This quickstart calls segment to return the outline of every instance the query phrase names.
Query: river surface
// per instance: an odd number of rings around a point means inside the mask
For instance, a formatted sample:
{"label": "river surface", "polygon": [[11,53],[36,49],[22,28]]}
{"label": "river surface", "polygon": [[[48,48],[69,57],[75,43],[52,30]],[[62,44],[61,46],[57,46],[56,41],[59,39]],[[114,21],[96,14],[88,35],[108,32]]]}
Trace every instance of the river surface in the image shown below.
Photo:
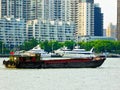
{"label": "river surface", "polygon": [[3,58],[0,58],[0,90],[120,90],[120,58],[107,58],[107,59],[100,68],[86,68],[62,69],[9,69],[5,68],[2,64]]}

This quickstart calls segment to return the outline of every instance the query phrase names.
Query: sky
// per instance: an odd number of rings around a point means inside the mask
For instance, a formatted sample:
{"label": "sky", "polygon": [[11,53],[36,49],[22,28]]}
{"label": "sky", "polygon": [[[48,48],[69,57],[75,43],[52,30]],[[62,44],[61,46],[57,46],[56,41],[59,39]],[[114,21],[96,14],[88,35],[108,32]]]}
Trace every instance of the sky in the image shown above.
{"label": "sky", "polygon": [[102,12],[103,14],[104,12],[104,28],[107,28],[108,25],[111,21],[115,26],[117,22],[117,0],[94,0],[95,3],[99,3],[100,8],[101,6]]}

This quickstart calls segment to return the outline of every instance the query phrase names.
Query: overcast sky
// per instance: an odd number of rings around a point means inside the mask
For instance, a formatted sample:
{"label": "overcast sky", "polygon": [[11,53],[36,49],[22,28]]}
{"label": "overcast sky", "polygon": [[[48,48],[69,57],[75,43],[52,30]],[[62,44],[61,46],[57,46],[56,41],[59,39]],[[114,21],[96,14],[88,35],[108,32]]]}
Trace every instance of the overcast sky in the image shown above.
{"label": "overcast sky", "polygon": [[104,28],[106,28],[110,22],[111,22],[116,25],[117,21],[117,0],[94,0],[95,3],[99,3],[99,4],[102,9],[102,13],[104,13]]}

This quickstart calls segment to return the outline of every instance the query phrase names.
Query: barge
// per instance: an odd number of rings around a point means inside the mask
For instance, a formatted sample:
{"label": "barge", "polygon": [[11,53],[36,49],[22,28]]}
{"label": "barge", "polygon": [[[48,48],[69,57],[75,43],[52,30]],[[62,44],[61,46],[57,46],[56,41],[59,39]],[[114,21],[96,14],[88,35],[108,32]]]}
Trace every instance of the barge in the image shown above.
{"label": "barge", "polygon": [[62,57],[56,58],[58,57],[54,58],[41,58],[41,55],[39,54],[33,53],[35,54],[31,53],[33,54],[25,55],[11,55],[9,59],[10,60],[4,60],[3,63],[4,64],[6,68],[33,68],[31,69],[36,68],[40,69],[43,68],[95,68],[101,66],[106,59],[106,57],[102,55],[97,56],[93,57],[88,57],[74,58],[76,57],[72,58],[66,58]]}

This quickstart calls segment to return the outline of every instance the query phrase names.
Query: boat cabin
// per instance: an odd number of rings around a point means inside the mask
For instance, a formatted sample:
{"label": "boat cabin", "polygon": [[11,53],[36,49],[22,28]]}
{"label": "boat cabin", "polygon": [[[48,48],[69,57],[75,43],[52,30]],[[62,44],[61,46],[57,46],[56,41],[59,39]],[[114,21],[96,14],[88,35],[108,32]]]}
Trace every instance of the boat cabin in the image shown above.
{"label": "boat cabin", "polygon": [[9,61],[16,62],[36,62],[40,61],[40,56],[42,55],[38,54],[34,53],[36,54],[31,53],[33,54],[27,55],[11,55]]}

